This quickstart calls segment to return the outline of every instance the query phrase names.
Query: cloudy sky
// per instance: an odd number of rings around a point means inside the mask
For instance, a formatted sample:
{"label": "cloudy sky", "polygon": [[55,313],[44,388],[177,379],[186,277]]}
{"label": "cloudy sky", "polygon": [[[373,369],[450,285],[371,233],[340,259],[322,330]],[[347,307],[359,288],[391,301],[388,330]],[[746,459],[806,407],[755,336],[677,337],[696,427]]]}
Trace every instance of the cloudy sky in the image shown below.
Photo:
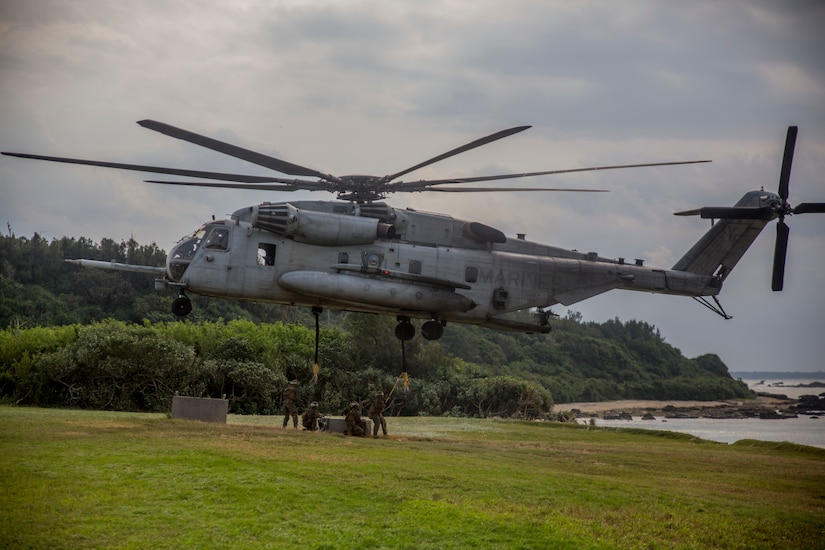
{"label": "cloudy sky", "polygon": [[[276,1],[32,0],[0,4],[0,150],[265,175],[273,173],[140,127],[134,122],[148,117],[333,174],[389,174],[495,131],[527,123],[533,129],[415,172],[405,180],[663,161],[713,159],[711,164],[568,175],[517,181],[514,185],[606,188],[605,194],[401,194],[390,197],[391,205],[440,212],[493,225],[511,236],[525,232],[528,239],[609,256],[645,259],[647,265],[670,267],[710,225],[706,219],[674,217],[672,212],[707,205],[732,205],[746,190],[777,187],[786,129],[792,123],[800,126],[790,189],[790,202],[825,201],[825,3],[814,1],[482,1]],[[665,339],[690,357],[717,352],[732,370],[825,371],[825,216],[793,216],[784,292],[769,290],[774,227],[769,225],[727,281],[720,300],[734,319],[725,321],[690,299],[617,291],[574,305],[586,320],[639,319],[658,326]],[[144,174],[1,157],[0,162],[0,220],[19,236],[114,238],[153,242],[166,249],[205,220],[259,202],[330,196],[173,188],[143,183]]]}

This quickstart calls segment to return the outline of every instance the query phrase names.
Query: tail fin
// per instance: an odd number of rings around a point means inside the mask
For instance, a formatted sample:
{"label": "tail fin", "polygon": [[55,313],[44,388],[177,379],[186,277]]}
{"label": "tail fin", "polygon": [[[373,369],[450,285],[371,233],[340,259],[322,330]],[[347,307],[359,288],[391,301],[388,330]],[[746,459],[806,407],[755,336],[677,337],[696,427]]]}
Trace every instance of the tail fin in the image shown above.
{"label": "tail fin", "polygon": [[[771,219],[724,219],[717,221],[709,231],[698,240],[672,268],[673,270],[686,271],[703,275],[715,276],[722,282],[729,274],[770,220]],[[772,195],[763,191],[752,191],[743,196],[735,207],[759,207],[765,204],[765,194]],[[677,213],[679,215],[699,214],[698,211]]]}

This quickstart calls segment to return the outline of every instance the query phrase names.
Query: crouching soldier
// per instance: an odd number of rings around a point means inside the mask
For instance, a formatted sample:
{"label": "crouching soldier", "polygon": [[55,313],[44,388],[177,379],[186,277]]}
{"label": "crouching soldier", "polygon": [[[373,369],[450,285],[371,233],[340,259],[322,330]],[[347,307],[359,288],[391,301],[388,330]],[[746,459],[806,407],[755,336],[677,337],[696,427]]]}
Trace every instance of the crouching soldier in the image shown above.
{"label": "crouching soldier", "polygon": [[347,427],[347,431],[346,434],[352,436],[361,436],[365,435],[365,430],[362,422],[360,413],[361,409],[359,402],[352,402],[349,409],[346,414],[345,419]]}
{"label": "crouching soldier", "polygon": [[318,431],[318,422],[322,415],[318,412],[318,403],[314,401],[310,404],[310,408],[305,411],[302,416],[302,423],[304,430],[313,431]]}

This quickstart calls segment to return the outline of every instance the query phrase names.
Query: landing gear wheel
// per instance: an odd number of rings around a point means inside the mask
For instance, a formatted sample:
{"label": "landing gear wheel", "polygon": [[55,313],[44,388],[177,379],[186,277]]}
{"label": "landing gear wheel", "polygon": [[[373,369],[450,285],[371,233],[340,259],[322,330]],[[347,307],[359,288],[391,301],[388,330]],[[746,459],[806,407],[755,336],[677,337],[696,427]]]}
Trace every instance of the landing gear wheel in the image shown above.
{"label": "landing gear wheel", "polygon": [[437,320],[433,319],[422,324],[421,328],[421,332],[423,337],[428,340],[437,340],[443,335],[444,329],[443,325],[439,322]]}
{"label": "landing gear wheel", "polygon": [[408,318],[404,320],[400,320],[399,324],[395,327],[395,336],[403,342],[404,341],[411,340],[415,334],[415,330],[414,326],[410,322]]}
{"label": "landing gear wheel", "polygon": [[175,299],[172,304],[172,313],[179,317],[184,317],[188,315],[192,309],[192,305],[191,300],[187,297],[182,295]]}

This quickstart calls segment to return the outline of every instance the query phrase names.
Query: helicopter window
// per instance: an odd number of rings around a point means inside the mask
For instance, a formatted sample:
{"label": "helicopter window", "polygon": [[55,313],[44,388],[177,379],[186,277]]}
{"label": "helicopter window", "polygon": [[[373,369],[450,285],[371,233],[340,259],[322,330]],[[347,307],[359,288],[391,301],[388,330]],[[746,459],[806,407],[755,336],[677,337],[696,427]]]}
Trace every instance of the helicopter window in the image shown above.
{"label": "helicopter window", "polygon": [[179,242],[174,249],[173,259],[189,261],[194,255],[198,248],[198,244],[202,241],[198,238],[194,237],[187,237]]}
{"label": "helicopter window", "polygon": [[260,266],[275,266],[275,259],[276,245],[268,243],[259,243],[257,253],[257,264]]}
{"label": "helicopter window", "polygon": [[344,264],[348,264],[349,256],[347,252],[339,252],[338,255],[338,263]]}
{"label": "helicopter window", "polygon": [[414,274],[421,274],[421,262],[418,260],[410,260],[409,265],[409,273]]}
{"label": "helicopter window", "polygon": [[228,248],[229,238],[229,230],[224,227],[213,227],[207,236],[204,243],[204,247],[208,249],[226,250]]}
{"label": "helicopter window", "polygon": [[191,260],[194,255],[197,251],[202,240],[206,232],[206,226],[201,226],[189,236],[183,238],[177,243],[173,249],[173,257],[175,260],[179,260],[187,262]]}
{"label": "helicopter window", "polygon": [[478,278],[478,267],[465,267],[465,282],[472,283],[477,282]]}

